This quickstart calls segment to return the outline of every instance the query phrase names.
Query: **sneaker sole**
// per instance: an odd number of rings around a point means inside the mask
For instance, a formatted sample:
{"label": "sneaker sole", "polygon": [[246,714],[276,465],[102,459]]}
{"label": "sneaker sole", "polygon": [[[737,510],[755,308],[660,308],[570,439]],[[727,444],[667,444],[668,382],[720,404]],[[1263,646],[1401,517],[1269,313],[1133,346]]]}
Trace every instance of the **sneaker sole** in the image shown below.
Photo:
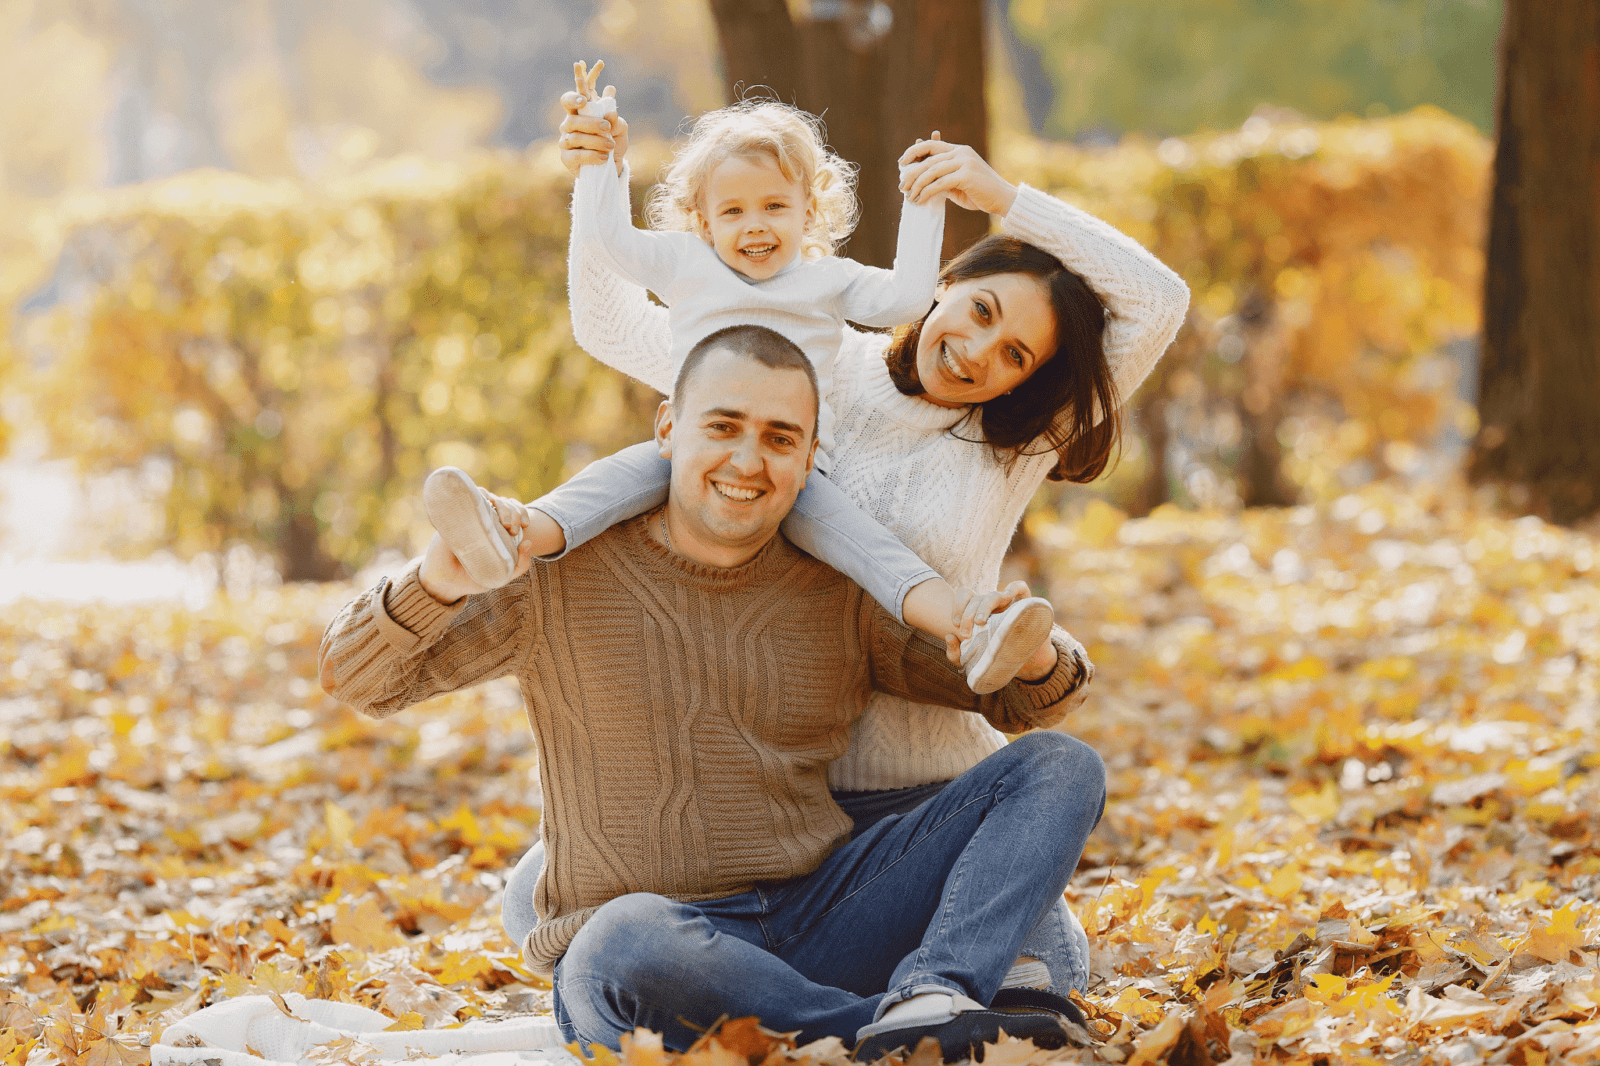
{"label": "sneaker sole", "polygon": [[465,473],[455,467],[443,467],[430,474],[424,485],[423,498],[426,511],[431,522],[473,580],[486,588],[497,588],[508,582],[516,566],[516,542],[505,531],[492,507]]}
{"label": "sneaker sole", "polygon": [[1024,608],[997,632],[992,635],[982,653],[967,671],[968,683],[973,692],[980,695],[994,692],[1009,682],[1022,664],[1034,653],[1049,633],[1054,621],[1053,610],[1047,601],[1031,597],[1032,602],[1025,601]]}

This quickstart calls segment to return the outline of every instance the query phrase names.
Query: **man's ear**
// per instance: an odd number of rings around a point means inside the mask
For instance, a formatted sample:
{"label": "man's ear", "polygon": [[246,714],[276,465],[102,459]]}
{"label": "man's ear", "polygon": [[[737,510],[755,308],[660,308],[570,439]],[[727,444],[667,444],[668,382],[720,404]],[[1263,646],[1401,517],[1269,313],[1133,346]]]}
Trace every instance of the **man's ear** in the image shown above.
{"label": "man's ear", "polygon": [[808,453],[806,469],[806,473],[808,477],[814,468],[815,464],[815,457],[818,447],[819,442],[814,434]]}
{"label": "man's ear", "polygon": [[671,433],[673,426],[673,401],[669,399],[661,402],[659,406],[655,421],[655,438],[660,456],[665,459],[671,459]]}

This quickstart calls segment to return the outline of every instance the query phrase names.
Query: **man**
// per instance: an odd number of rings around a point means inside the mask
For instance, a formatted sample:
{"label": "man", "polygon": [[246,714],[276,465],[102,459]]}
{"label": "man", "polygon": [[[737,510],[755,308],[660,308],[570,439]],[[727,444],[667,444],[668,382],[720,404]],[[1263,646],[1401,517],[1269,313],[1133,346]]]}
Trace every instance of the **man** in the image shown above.
{"label": "man", "polygon": [[1027,932],[1062,892],[1104,804],[1104,768],[1091,748],[1059,733],[1032,733],[994,754],[908,816],[886,819],[851,841],[851,824],[828,795],[826,773],[873,689],[982,714],[1011,734],[1054,723],[1078,702],[1090,671],[1078,645],[1058,629],[1000,692],[975,697],[937,644],[900,624],[849,581],[776,534],[812,467],[817,409],[815,372],[796,346],[762,327],[733,327],[710,336],[689,354],[656,423],[658,445],[673,467],[666,507],[621,524],[557,561],[533,568],[526,549],[511,583],[484,593],[436,536],[421,561],[353,601],[329,624],[320,653],[324,688],[371,716],[384,716],[427,697],[509,673],[519,678],[539,750],[547,862],[534,895],[541,921],[521,946],[531,967],[554,978],[556,1018],[569,1038],[617,1047],[619,1035],[645,1025],[682,1050],[719,1017],[755,1015],[775,1029],[858,1041],[858,1057],[936,1036],[952,1058],[1004,1030],[1059,1044],[1065,1000],[990,1005]]}

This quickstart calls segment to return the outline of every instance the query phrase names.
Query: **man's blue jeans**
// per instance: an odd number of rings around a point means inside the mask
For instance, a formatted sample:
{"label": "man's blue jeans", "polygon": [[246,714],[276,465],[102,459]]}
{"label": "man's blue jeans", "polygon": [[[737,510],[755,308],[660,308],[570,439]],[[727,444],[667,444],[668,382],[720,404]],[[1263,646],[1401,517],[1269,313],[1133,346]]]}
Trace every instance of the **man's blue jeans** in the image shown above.
{"label": "man's blue jeans", "polygon": [[909,814],[885,818],[836,851],[809,875],[761,886],[735,896],[689,904],[648,893],[625,895],[603,905],[579,932],[555,970],[555,1016],[566,1038],[617,1048],[620,1035],[640,1025],[663,1033],[668,1048],[683,1050],[720,1017],[758,1016],[769,1029],[799,1032],[802,1042],[833,1034],[853,1044],[856,1031],[888,1005],[924,991],[953,991],[988,1004],[1040,917],[1059,900],[1105,804],[1105,768],[1093,749],[1064,734],[1044,732],[1025,735],[975,766]]}

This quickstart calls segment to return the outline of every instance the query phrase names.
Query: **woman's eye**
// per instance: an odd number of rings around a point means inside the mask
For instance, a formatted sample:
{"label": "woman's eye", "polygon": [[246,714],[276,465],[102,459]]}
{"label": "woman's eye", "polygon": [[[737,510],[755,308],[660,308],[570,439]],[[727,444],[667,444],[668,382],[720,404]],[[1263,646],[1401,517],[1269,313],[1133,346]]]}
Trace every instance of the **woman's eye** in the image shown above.
{"label": "woman's eye", "polygon": [[986,304],[980,300],[974,300],[973,305],[975,313],[981,318],[985,320],[989,319],[989,310]]}
{"label": "woman's eye", "polygon": [[1008,355],[1012,362],[1020,368],[1023,364],[1023,357],[1020,351],[1015,348],[1008,348]]}

